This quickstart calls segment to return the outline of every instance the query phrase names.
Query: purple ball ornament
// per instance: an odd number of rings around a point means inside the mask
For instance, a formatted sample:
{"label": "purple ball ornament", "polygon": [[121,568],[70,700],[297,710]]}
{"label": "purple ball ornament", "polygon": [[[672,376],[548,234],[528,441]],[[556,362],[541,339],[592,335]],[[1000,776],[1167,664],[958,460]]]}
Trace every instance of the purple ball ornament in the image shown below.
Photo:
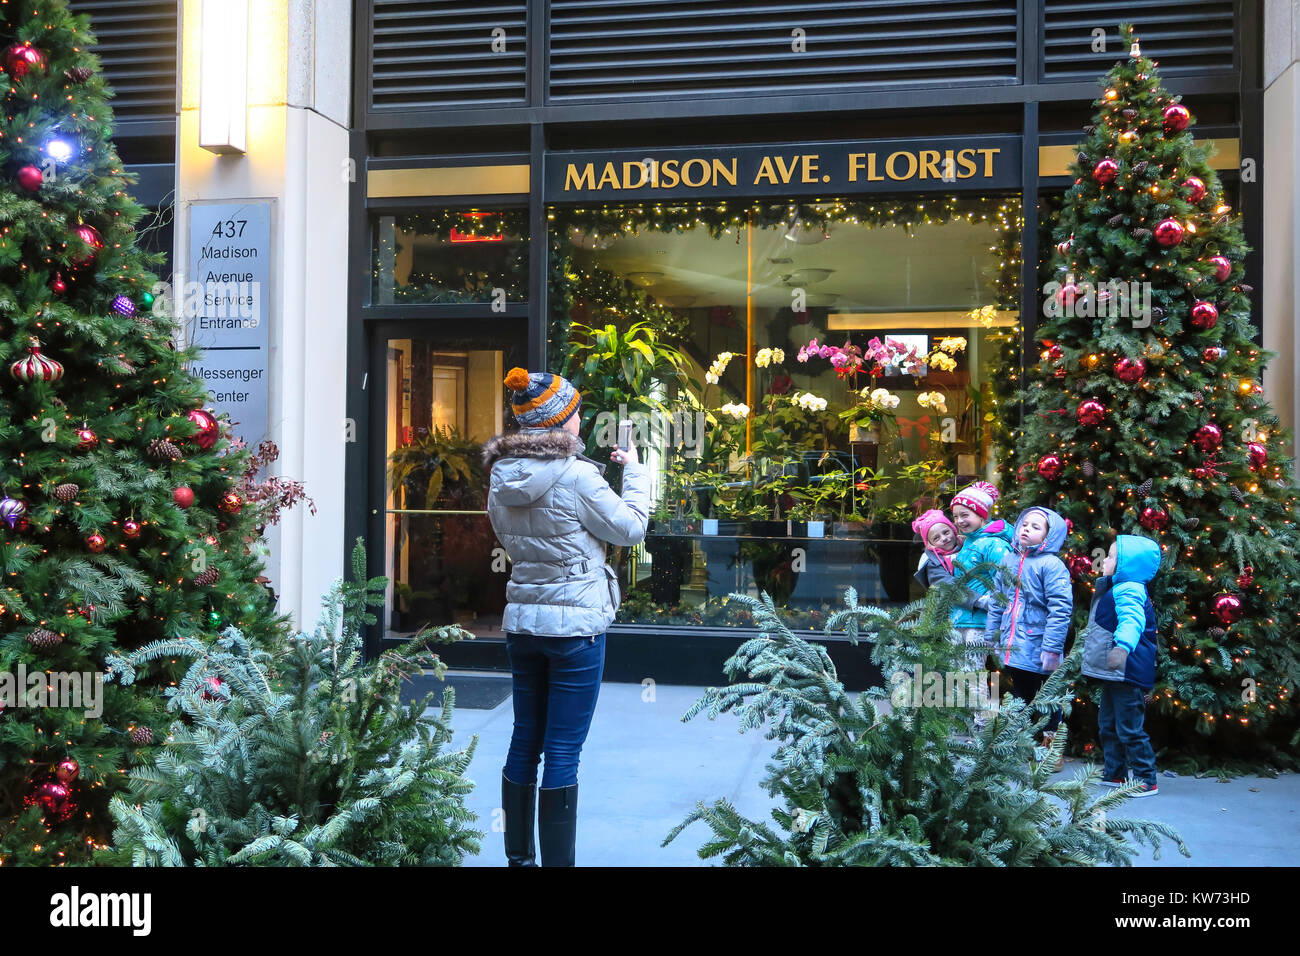
{"label": "purple ball ornament", "polygon": [[136,315],[137,309],[135,302],[126,295],[120,294],[112,300],[111,309],[113,312],[128,318],[132,318]]}

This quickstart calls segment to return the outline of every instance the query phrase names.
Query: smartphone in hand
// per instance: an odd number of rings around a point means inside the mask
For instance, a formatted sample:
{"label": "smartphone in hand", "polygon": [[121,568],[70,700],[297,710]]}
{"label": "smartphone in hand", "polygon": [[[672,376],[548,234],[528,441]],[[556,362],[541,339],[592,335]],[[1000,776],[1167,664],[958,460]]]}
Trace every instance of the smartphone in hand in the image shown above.
{"label": "smartphone in hand", "polygon": [[630,449],[632,428],[633,422],[627,419],[619,421],[618,440],[617,446],[619,450],[626,451]]}

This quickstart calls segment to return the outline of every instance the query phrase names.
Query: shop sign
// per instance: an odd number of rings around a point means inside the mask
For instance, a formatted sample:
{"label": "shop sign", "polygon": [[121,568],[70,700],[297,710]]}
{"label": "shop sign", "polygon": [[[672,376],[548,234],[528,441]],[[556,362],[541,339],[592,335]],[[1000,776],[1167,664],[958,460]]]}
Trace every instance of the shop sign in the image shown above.
{"label": "shop sign", "polygon": [[559,152],[546,154],[544,199],[551,202],[573,200],[718,198],[736,196],[841,195],[861,193],[1011,189],[1021,185],[1021,141],[1018,135],[727,147]]}
{"label": "shop sign", "polygon": [[206,382],[212,395],[210,406],[214,411],[230,413],[233,433],[254,448],[267,434],[271,228],[271,202],[265,201],[234,203],[192,203],[189,208],[189,264],[186,323],[190,343],[203,350],[189,370]]}

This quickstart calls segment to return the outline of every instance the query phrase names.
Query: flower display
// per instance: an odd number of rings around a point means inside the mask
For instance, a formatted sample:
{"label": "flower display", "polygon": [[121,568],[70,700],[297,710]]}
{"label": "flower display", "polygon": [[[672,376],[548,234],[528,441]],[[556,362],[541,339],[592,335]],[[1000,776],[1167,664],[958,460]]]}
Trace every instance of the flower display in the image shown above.
{"label": "flower display", "polygon": [[946,414],[947,410],[946,403],[946,399],[943,393],[936,391],[930,392],[922,392],[917,395],[917,403],[923,407],[930,408],[941,414]]}
{"label": "flower display", "polygon": [[882,408],[890,409],[897,408],[900,403],[900,398],[894,395],[884,388],[877,388],[868,392],[869,386],[864,388],[859,392],[860,396],[869,400],[869,402]]}
{"label": "flower display", "polygon": [[965,350],[967,346],[967,338],[959,336],[952,337],[943,337],[935,347],[937,351],[949,353],[949,354]]}
{"label": "flower display", "polygon": [[772,364],[780,364],[784,362],[785,358],[784,351],[779,348],[763,348],[756,353],[755,358],[755,365],[761,368],[765,368]]}
{"label": "flower display", "polygon": [[792,402],[802,408],[809,411],[822,411],[826,410],[828,403],[826,399],[817,396],[811,393],[796,393],[790,397]]}
{"label": "flower display", "polygon": [[718,384],[721,376],[725,371],[726,367],[734,356],[733,352],[720,352],[706,373],[705,377],[707,384]]}
{"label": "flower display", "polygon": [[743,403],[737,404],[728,403],[719,410],[738,420],[744,419],[748,417],[750,412],[749,406]]}
{"label": "flower display", "polygon": [[956,370],[956,361],[948,354],[942,351],[936,351],[927,358],[927,365],[931,368],[942,371],[949,372]]}

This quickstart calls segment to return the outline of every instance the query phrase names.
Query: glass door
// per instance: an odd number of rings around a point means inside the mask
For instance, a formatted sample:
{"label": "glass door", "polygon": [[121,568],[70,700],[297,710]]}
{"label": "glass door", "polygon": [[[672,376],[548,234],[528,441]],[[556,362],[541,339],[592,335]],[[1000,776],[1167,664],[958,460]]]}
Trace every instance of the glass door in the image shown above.
{"label": "glass door", "polygon": [[476,321],[488,334],[447,331],[448,321],[385,323],[376,333],[376,365],[382,360],[383,386],[373,394],[374,420],[382,427],[382,449],[376,436],[371,437],[376,454],[382,457],[382,481],[376,483],[383,500],[371,510],[383,523],[371,531],[383,542],[384,574],[389,580],[381,632],[385,638],[410,638],[423,627],[458,623],[480,637],[500,636],[509,566],[488,522],[486,510],[486,475],[480,458],[484,442],[503,431],[510,418],[504,376],[511,367],[526,364],[524,323],[495,317]]}

